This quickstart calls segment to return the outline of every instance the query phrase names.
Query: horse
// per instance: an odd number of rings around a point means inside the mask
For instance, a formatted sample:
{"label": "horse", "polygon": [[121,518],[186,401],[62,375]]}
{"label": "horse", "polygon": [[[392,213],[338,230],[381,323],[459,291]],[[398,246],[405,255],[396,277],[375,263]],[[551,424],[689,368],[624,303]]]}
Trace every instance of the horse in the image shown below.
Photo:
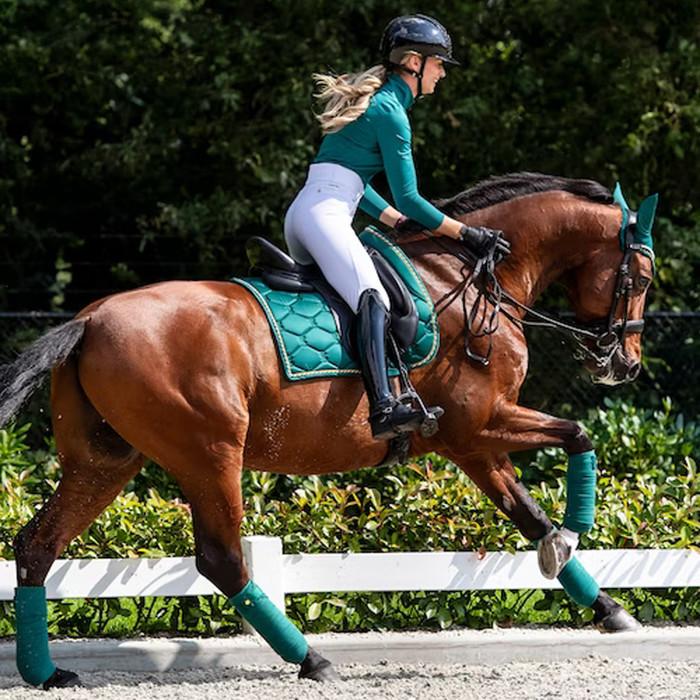
{"label": "horse", "polygon": [[[334,668],[248,578],[241,551],[240,526],[245,506],[241,492],[242,469],[301,475],[343,472],[380,464],[387,454],[387,442],[371,439],[367,399],[360,377],[332,377],[292,383],[284,377],[267,318],[248,290],[226,281],[167,281],[109,296],[90,304],[69,321],[45,334],[0,372],[0,426],[6,422],[51,371],[51,418],[62,475],[55,492],[16,537],[17,666],[26,682],[47,688],[78,684],[77,674],[54,667],[49,655],[44,582],[50,568],[65,546],[96,519],[149,458],[175,477],[192,510],[197,570],[217,587],[285,660],[299,665],[299,676],[322,681],[338,677]],[[651,246],[635,244],[635,215],[622,199],[595,181],[523,173],[491,178],[452,198],[438,201],[438,207],[466,224],[499,229],[511,244],[511,255],[478,275],[460,242],[435,235],[413,234],[397,243],[419,272],[435,304],[441,342],[434,361],[411,372],[412,383],[426,402],[446,410],[435,435],[410,434],[409,456],[438,452],[460,467],[529,540],[538,543],[544,575],[557,576],[575,601],[593,608],[595,622],[605,631],[631,630],[640,624],[596,584],[580,565],[568,544],[517,477],[509,452],[555,446],[569,454],[569,473],[587,466],[569,487],[569,499],[576,501],[569,529],[578,533],[590,529],[595,498],[595,461],[592,443],[581,424],[518,405],[518,395],[529,365],[523,322],[539,295],[554,281],[562,282],[577,322],[563,325],[575,334],[586,367],[598,380],[611,384],[633,380],[639,372],[645,298],[654,272]],[[650,244],[651,221],[647,210],[644,239]],[[465,323],[470,353],[465,353]]]}

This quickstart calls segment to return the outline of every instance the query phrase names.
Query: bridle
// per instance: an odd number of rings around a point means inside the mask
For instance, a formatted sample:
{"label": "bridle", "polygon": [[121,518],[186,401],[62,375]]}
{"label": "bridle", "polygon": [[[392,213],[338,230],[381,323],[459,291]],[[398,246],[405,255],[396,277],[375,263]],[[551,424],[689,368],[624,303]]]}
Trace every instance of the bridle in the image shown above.
{"label": "bridle", "polygon": [[[633,280],[631,272],[631,261],[635,254],[645,255],[651,260],[653,272],[655,267],[655,255],[652,249],[648,246],[635,242],[637,219],[636,213],[629,211],[626,224],[623,220],[623,228],[620,233],[621,239],[625,241],[622,261],[618,269],[612,305],[606,321],[599,322],[586,330],[592,331],[593,335],[584,336],[574,332],[573,337],[577,345],[576,359],[592,358],[598,367],[606,367],[614,354],[623,347],[626,334],[641,334],[645,326],[644,318],[629,320],[629,307],[633,286]],[[616,314],[621,302],[623,303],[623,314],[621,320],[616,320]],[[592,351],[585,342],[592,339],[596,350]]]}
{"label": "bridle", "polygon": [[[627,334],[641,334],[645,324],[643,319],[629,319],[629,308],[633,287],[633,280],[631,270],[631,262],[634,254],[642,254],[650,258],[654,266],[655,254],[649,246],[634,242],[637,222],[636,213],[630,211],[620,233],[621,238],[624,242],[623,256],[617,272],[612,304],[607,318],[588,324],[579,322],[569,323],[555,315],[537,311],[520,303],[504,291],[502,296],[509,303],[521,309],[531,316],[538,317],[538,322],[515,318],[504,309],[505,315],[514,321],[526,325],[533,325],[554,328],[570,336],[575,344],[574,357],[578,360],[592,360],[597,367],[606,367],[616,352],[623,347]],[[616,316],[622,302],[623,317],[617,321]]]}
{"label": "bridle", "polygon": [[[487,367],[493,346],[493,335],[498,328],[501,313],[519,327],[532,326],[551,328],[559,331],[570,337],[575,342],[574,357],[578,360],[590,360],[599,368],[605,368],[619,349],[624,347],[625,337],[630,334],[641,334],[644,327],[644,319],[629,319],[629,308],[633,287],[631,263],[634,254],[642,254],[648,257],[654,267],[655,255],[652,248],[636,241],[637,214],[629,209],[622,199],[623,218],[619,236],[623,247],[623,256],[617,272],[614,294],[610,311],[606,319],[588,323],[566,321],[556,314],[540,311],[518,301],[503,289],[495,275],[495,267],[497,263],[494,238],[489,249],[478,258],[465,248],[457,252],[448,248],[436,237],[430,237],[445,250],[462,261],[471,273],[471,281],[478,291],[477,297],[469,310],[466,298],[469,287],[466,271],[462,293],[462,302],[465,320],[465,350],[468,357]],[[470,339],[489,337],[489,348],[485,354],[479,354],[470,347]],[[524,312],[524,317],[517,316],[504,307],[504,303]],[[624,305],[622,318],[616,321],[616,315],[621,301]],[[479,309],[483,309],[482,321],[477,325]],[[491,313],[485,315],[490,303]]]}

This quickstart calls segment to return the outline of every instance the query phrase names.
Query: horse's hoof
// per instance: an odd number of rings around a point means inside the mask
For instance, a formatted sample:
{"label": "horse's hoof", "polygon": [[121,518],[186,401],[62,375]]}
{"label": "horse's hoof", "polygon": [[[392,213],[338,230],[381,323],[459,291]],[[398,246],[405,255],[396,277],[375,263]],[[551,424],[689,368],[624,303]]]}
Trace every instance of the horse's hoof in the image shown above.
{"label": "horse's hoof", "polygon": [[44,690],[49,690],[53,688],[61,688],[77,686],[82,686],[79,677],[76,673],[58,668],[57,667],[53,674],[44,682],[42,686]]}
{"label": "horse's hoof", "polygon": [[538,542],[537,550],[539,567],[543,576],[548,579],[553,579],[557,577],[564,567],[571,559],[574,553],[574,549],[570,542],[567,541],[558,530],[553,530]]}
{"label": "horse's hoof", "polygon": [[641,630],[642,626],[633,616],[620,606],[608,614],[596,623],[596,627],[603,633],[611,633]]}
{"label": "horse's hoof", "polygon": [[298,677],[314,680],[320,682],[332,682],[340,680],[340,677],[330,661],[326,659],[313,649],[309,647],[307,654],[301,666]]}

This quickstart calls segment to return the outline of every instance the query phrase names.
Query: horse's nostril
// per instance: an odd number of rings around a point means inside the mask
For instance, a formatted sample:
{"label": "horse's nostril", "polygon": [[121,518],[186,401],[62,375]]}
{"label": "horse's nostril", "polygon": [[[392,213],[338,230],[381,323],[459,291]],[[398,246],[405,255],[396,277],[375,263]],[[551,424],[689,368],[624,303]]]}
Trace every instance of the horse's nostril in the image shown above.
{"label": "horse's nostril", "polygon": [[633,381],[637,378],[639,374],[641,369],[641,364],[638,362],[636,362],[630,366],[627,373],[627,381]]}

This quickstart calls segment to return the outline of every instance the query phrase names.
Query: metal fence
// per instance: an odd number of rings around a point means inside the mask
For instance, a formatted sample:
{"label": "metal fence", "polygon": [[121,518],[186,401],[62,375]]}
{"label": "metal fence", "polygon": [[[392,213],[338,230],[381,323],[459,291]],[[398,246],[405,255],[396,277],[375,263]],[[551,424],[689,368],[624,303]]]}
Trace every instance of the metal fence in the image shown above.
{"label": "metal fence", "polygon": [[[645,314],[646,325],[643,336],[643,371],[634,383],[615,387],[594,385],[588,374],[573,357],[571,342],[556,331],[540,328],[527,329],[530,369],[521,394],[521,404],[561,416],[585,417],[587,409],[603,405],[605,397],[622,399],[644,408],[657,407],[665,396],[670,398],[675,409],[684,413],[686,419],[696,419],[700,408],[700,312],[654,312]],[[71,318],[72,313],[22,312],[18,313],[0,313],[0,358],[4,361],[48,329]],[[35,432],[40,429],[46,435],[47,391],[33,399],[22,418],[33,421]]]}
{"label": "metal fence", "polygon": [[669,397],[676,409],[684,413],[685,417],[695,419],[700,408],[700,395],[698,391],[700,380],[700,312],[650,312],[645,315],[645,329],[642,337],[643,371],[635,382],[614,387],[593,384],[589,375],[573,357],[571,343],[555,331],[539,328],[528,329],[527,333],[530,356],[530,369],[521,396],[521,403],[542,410],[560,415],[584,416],[587,409],[602,405],[605,398],[619,398],[645,408],[657,407],[664,397]]}

